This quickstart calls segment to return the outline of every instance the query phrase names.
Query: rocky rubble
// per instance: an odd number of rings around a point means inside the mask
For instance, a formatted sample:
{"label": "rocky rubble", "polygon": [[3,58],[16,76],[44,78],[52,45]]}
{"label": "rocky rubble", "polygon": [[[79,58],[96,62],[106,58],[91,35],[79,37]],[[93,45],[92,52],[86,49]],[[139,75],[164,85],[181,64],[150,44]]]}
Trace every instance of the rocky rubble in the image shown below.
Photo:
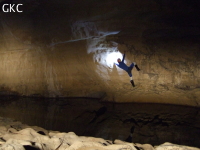
{"label": "rocky rubble", "polygon": [[128,141],[139,143],[150,143],[153,145],[159,145],[167,141],[171,143],[175,143],[181,145],[185,145],[197,147],[200,147],[199,138],[200,140],[200,117],[199,108],[173,105],[137,103],[112,103],[102,102],[97,100],[84,98],[80,99],[70,98],[72,99],[43,99],[27,98],[11,99],[7,98],[5,99],[0,99],[0,116],[7,118],[13,118],[29,125],[36,125],[48,130],[58,130],[61,132],[68,132],[72,131],[79,135],[85,136],[98,137],[109,140],[114,141],[115,139],[126,140],[131,133],[134,140],[130,140]]}
{"label": "rocky rubble", "polygon": [[186,146],[172,144],[170,143],[165,143],[161,145],[152,147],[154,146],[147,144],[129,143],[117,139],[113,141],[107,140],[100,138],[95,137],[77,136],[74,132],[70,132],[66,133],[57,131],[48,131],[42,128],[34,126],[30,126],[22,124],[21,122],[15,121],[11,119],[5,118],[0,117],[0,150],[95,150],[123,150],[121,149],[128,150],[199,150],[199,148],[190,147]]}

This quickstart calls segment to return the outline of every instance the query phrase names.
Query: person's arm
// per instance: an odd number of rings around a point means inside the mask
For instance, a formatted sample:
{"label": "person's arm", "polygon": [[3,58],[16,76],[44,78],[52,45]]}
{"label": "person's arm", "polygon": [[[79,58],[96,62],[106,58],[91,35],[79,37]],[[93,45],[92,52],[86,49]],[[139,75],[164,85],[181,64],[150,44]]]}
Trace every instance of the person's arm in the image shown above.
{"label": "person's arm", "polygon": [[123,57],[122,62],[124,62],[125,56],[125,51]]}
{"label": "person's arm", "polygon": [[115,63],[114,64],[118,66],[120,65],[116,63]]}

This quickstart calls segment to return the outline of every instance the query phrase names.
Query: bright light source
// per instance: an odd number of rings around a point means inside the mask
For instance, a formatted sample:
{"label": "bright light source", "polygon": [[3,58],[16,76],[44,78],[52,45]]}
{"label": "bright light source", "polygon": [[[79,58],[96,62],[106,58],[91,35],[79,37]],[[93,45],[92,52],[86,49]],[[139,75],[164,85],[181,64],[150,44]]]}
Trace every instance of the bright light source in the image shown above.
{"label": "bright light source", "polygon": [[117,63],[117,59],[120,58],[122,60],[123,55],[118,51],[119,52],[108,52],[106,56],[106,63],[108,67],[113,68],[113,64],[116,63]]}

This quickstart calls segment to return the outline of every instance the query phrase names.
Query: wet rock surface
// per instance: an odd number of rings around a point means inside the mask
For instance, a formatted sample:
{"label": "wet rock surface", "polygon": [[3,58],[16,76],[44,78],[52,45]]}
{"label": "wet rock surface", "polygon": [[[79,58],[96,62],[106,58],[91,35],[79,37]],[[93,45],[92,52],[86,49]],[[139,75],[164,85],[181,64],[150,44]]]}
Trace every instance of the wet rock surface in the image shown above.
{"label": "wet rock surface", "polygon": [[[74,98],[70,99],[42,99],[20,98],[18,99],[1,99],[0,116],[5,117],[13,118],[29,125],[36,125],[44,128],[48,130],[53,130],[63,132],[74,132],[80,136],[89,136],[98,137],[113,141],[113,140],[118,139],[125,141],[144,144],[147,143],[153,145],[159,145],[165,142],[169,142],[177,144],[199,147],[200,131],[199,129],[200,119],[199,109],[195,107],[173,105],[138,103],[114,103],[102,102],[96,99],[78,99]],[[21,130],[21,127],[13,125],[14,128]]]}

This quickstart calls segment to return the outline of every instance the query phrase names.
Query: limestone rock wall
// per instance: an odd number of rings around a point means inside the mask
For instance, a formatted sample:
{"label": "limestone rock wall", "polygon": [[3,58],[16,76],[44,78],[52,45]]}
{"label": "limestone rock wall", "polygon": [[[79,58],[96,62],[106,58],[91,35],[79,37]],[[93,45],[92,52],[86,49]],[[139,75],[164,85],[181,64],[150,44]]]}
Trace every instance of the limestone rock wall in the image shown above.
{"label": "limestone rock wall", "polygon": [[[13,93],[13,92],[28,96],[33,95],[38,95],[50,97],[97,97],[107,101],[124,102],[145,102],[168,103],[188,105],[199,105],[200,87],[200,64],[199,37],[200,33],[199,26],[199,5],[198,1],[186,2],[161,0],[163,1],[149,0],[131,0],[123,1],[119,0],[103,1],[98,0],[96,1],[51,1],[39,0],[35,1],[27,0],[28,1],[13,0],[17,3],[24,3],[23,8],[23,13],[0,13],[0,66],[1,70],[0,75],[0,89],[2,94]],[[140,73],[134,69],[132,70],[136,86],[135,88],[131,87],[127,73],[117,68],[113,64],[119,56],[121,58],[124,51],[126,51],[126,63],[136,62],[141,69]]]}

